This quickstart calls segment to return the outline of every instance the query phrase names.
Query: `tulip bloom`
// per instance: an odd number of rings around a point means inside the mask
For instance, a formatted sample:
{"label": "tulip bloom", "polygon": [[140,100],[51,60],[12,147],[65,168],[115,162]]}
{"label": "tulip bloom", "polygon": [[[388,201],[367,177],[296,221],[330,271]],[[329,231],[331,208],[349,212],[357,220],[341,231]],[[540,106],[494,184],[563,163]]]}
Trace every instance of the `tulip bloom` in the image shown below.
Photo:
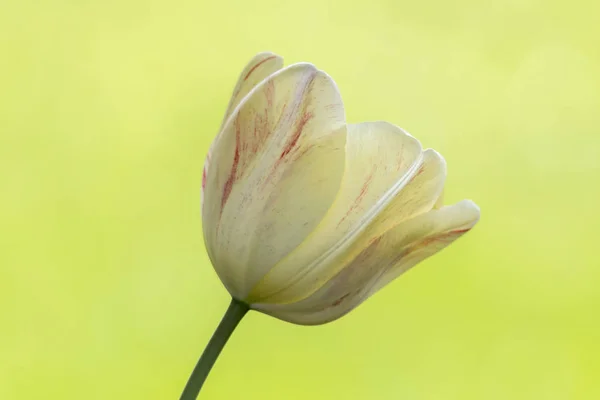
{"label": "tulip bloom", "polygon": [[202,184],[203,195],[202,214],[205,244],[216,272],[238,306],[259,311],[296,324],[311,325],[327,323],[343,316],[391,281],[421,261],[442,249],[471,229],[479,219],[479,208],[467,199],[451,206],[442,206],[442,196],[446,174],[446,163],[440,154],[431,149],[423,150],[419,141],[397,126],[386,122],[347,123],[339,91],[332,78],[309,63],[300,63],[283,68],[283,58],[271,53],[261,53],[254,57],[240,75],[221,127],[206,159]]}

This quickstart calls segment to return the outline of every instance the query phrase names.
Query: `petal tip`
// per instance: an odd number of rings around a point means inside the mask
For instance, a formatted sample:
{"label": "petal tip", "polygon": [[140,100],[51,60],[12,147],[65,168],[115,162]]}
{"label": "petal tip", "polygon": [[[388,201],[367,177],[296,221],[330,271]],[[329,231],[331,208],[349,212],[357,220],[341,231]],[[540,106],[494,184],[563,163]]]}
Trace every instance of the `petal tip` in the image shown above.
{"label": "petal tip", "polygon": [[479,221],[480,217],[480,207],[473,201],[469,199],[465,199],[459,203],[465,214],[469,214],[470,226],[472,227]]}
{"label": "petal tip", "polygon": [[428,148],[423,151],[424,155],[424,157],[431,157],[435,158],[439,162],[440,168],[445,176],[447,176],[447,163],[444,157],[437,150],[430,148]]}

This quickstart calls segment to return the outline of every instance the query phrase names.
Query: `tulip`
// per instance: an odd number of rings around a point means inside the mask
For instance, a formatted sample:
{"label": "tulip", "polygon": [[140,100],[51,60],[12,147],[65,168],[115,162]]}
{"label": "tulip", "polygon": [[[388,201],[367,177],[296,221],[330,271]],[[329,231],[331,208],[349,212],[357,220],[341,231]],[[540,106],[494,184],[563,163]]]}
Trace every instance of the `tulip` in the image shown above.
{"label": "tulip", "polygon": [[[295,324],[312,325],[327,323],[345,315],[391,281],[421,261],[439,251],[470,230],[479,219],[479,208],[468,199],[449,206],[441,205],[447,165],[440,154],[431,149],[423,150],[419,141],[398,126],[385,122],[347,123],[339,91],[331,77],[311,64],[299,63],[283,68],[283,58],[271,53],[261,53],[254,57],[240,75],[218,134],[209,151],[204,167],[202,183],[202,215],[205,244],[211,261],[219,277],[234,299],[213,339],[222,347],[241,318],[249,308]],[[198,388],[208,372],[201,359],[197,368],[204,368]]]}

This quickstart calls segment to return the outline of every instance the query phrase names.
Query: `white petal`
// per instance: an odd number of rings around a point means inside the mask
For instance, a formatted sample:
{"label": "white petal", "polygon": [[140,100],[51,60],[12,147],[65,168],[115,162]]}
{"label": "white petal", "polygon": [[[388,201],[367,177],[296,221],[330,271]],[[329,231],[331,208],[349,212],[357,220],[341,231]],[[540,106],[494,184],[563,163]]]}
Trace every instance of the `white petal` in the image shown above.
{"label": "white petal", "polygon": [[447,172],[446,169],[446,163],[442,156],[436,151],[431,149],[426,149],[423,154],[423,162],[416,173],[409,182],[377,217],[369,226],[369,230],[373,231],[372,235],[385,231],[391,227],[397,225],[401,222],[428,211],[432,209],[439,201],[442,195]]}
{"label": "white petal", "polygon": [[434,209],[438,209],[444,206],[444,195],[443,190],[442,188],[442,193],[440,194],[433,207]]}
{"label": "white petal", "polygon": [[368,225],[394,198],[418,171],[421,160],[421,147],[418,141],[396,126],[383,122],[349,125],[346,147],[346,166],[340,190],[333,205],[315,231],[295,250],[273,268],[251,291],[248,301],[253,302],[283,303],[295,301],[311,294],[337,273],[339,269],[325,267],[336,267],[332,260],[345,252]]}
{"label": "white petal", "polygon": [[250,283],[258,281],[275,263],[292,250],[314,229],[332,203],[338,190],[343,172],[346,134],[343,106],[337,88],[331,78],[310,64],[296,64],[275,73],[260,83],[245,97],[225,124],[221,137],[216,143],[207,176],[203,209],[204,238],[212,261],[219,275],[232,294],[243,300]]}
{"label": "white petal", "polygon": [[287,304],[254,304],[253,308],[289,322],[307,325],[323,324],[341,317],[353,309],[386,284],[414,265],[445,247],[472,228],[479,218],[479,210],[475,204],[469,201],[463,201],[453,206],[431,211],[404,222],[382,235],[371,239],[365,247],[345,262],[342,270],[323,286],[310,296],[295,303]]}
{"label": "white petal", "polygon": [[240,75],[231,97],[230,102],[226,111],[220,130],[222,130],[227,120],[246,95],[258,84],[266,78],[279,70],[283,68],[283,58],[271,52],[264,52],[258,54],[252,58]]}
{"label": "white petal", "polygon": [[347,313],[360,303],[383,272],[373,261],[377,254],[380,243],[374,242],[352,259],[348,261],[344,268],[310,296],[294,303],[282,304],[261,303],[257,304],[251,304],[252,308],[280,319],[297,324],[308,325],[322,324],[336,319]]}
{"label": "white petal", "polygon": [[214,145],[220,136],[220,134],[227,120],[242,100],[257,84],[283,67],[283,58],[273,53],[267,52],[262,52],[253,57],[243,70],[239,77],[231,97],[229,104],[227,108],[219,131],[208,152],[205,160],[202,181],[202,200],[204,197],[204,188],[207,174]]}
{"label": "white petal", "polygon": [[373,287],[371,293],[375,292],[420,262],[443,249],[474,227],[480,217],[480,209],[475,203],[469,200],[464,200],[454,205],[440,208],[419,216],[400,225],[390,232],[396,235],[406,235],[404,241],[410,241],[409,245],[405,247],[399,261],[386,270]]}

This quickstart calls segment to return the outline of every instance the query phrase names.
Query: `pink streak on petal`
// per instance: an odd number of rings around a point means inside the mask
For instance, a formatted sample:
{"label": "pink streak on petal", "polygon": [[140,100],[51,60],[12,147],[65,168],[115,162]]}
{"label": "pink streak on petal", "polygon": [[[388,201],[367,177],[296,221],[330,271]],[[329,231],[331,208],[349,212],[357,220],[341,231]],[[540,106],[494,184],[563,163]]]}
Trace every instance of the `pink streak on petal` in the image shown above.
{"label": "pink streak on petal", "polygon": [[236,142],[232,167],[228,178],[224,186],[223,191],[221,206],[221,214],[227,201],[232,189],[233,184],[236,178],[238,166],[240,158],[240,128],[239,124],[236,119]]}
{"label": "pink streak on petal", "polygon": [[252,73],[261,65],[267,61],[275,58],[276,56],[273,55],[273,56],[268,57],[263,60],[250,69],[250,70],[243,79],[245,81],[249,78]]}

